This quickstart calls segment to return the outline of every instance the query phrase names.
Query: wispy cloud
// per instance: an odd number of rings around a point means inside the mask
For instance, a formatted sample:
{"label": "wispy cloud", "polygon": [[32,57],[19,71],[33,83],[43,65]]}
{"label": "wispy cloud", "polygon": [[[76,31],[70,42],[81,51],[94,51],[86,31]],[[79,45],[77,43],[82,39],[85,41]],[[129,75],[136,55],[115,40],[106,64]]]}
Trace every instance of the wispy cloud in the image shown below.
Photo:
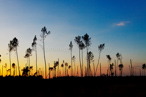
{"label": "wispy cloud", "polygon": [[112,26],[124,26],[128,23],[130,23],[130,21],[124,21],[122,22],[116,23]]}

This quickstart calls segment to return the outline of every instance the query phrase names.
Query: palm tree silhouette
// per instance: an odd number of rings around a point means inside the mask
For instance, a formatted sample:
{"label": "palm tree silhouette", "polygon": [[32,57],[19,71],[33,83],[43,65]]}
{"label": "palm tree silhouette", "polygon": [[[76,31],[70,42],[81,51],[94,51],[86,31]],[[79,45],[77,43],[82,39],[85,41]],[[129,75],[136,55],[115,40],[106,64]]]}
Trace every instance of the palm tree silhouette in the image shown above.
{"label": "palm tree silhouette", "polygon": [[76,72],[75,61],[76,57],[74,56],[73,55],[72,59],[74,63],[74,77],[76,74],[75,75]]}
{"label": "palm tree silhouette", "polygon": [[73,47],[72,40],[69,45],[69,49],[71,52],[71,76],[73,76],[73,72],[72,63],[72,49]]}
{"label": "palm tree silhouette", "polygon": [[[117,65],[119,65],[118,63],[118,59],[119,60],[121,55],[118,53],[116,54],[117,60]],[[116,75],[116,68],[115,69],[115,77]],[[116,67],[116,65],[114,66]]]}
{"label": "palm tree silhouette", "polygon": [[82,51],[82,60],[81,73],[83,77],[83,49],[85,48],[85,44],[81,41],[79,44],[80,51],[81,49]]}
{"label": "palm tree silhouette", "polygon": [[13,72],[13,76],[15,76],[15,66],[16,66],[14,62],[12,65],[13,70],[14,68]]}
{"label": "palm tree silhouette", "polygon": [[[26,53],[24,57],[25,58],[29,59],[29,70],[30,68],[30,56],[32,55],[31,52],[32,54],[32,49],[30,48],[29,47],[26,51]],[[29,74],[30,76],[30,71]]]}
{"label": "palm tree silhouette", "polygon": [[122,76],[123,66],[123,64],[119,64],[119,66],[120,76]]}
{"label": "palm tree silhouette", "polygon": [[[100,44],[98,47],[99,53],[98,62],[96,68],[96,74],[97,72],[98,66],[99,64],[101,51],[104,49],[105,45],[106,44]],[[101,77],[101,74],[100,75]]]}
{"label": "palm tree silhouette", "polygon": [[110,75],[113,76],[114,75],[113,70],[113,68],[114,64],[112,64],[114,63],[110,64]]}
{"label": "palm tree silhouette", "polygon": [[32,47],[33,49],[31,50],[34,50],[36,55],[36,73],[37,71],[37,46],[36,48],[37,42],[36,44],[37,39],[36,34],[33,40]]}
{"label": "palm tree silhouette", "polygon": [[106,55],[107,58],[109,62],[108,65],[108,67],[107,72],[108,70],[107,74],[108,76],[109,71],[109,67],[111,60],[111,59],[110,55]]}
{"label": "palm tree silhouette", "polygon": [[13,48],[12,42],[14,41],[10,41],[10,43],[8,45],[9,56],[10,66],[10,76],[11,74],[11,53],[13,49]]}
{"label": "palm tree silhouette", "polygon": [[19,42],[18,44],[18,40],[15,36],[12,41],[12,45],[14,49],[15,52],[16,50],[17,62],[18,66],[19,76],[20,76],[19,64],[18,53],[17,49]]}
{"label": "palm tree silhouette", "polygon": [[145,75],[146,64],[144,64],[143,63],[142,68],[144,71],[144,77]]}
{"label": "palm tree silhouette", "polygon": [[[81,42],[81,36],[77,36],[77,38],[76,36],[74,40],[78,46],[79,50],[79,57],[80,67],[80,71],[81,69],[81,65],[80,52],[80,46],[79,46]],[[82,72],[81,75],[82,77]]]}
{"label": "palm tree silhouette", "polygon": [[47,35],[51,33],[50,32],[49,30],[48,32],[46,27],[43,27],[41,31],[43,33],[41,35],[43,46],[44,59],[45,65],[45,79],[46,77],[46,63],[45,50],[45,42],[44,41]]}
{"label": "palm tree silhouette", "polygon": [[87,51],[87,74],[88,76],[88,71],[90,71],[89,64],[88,55],[88,51],[89,47],[91,44],[91,39],[87,33],[83,36],[82,37],[83,41],[85,42],[85,46]]}
{"label": "palm tree silhouette", "polygon": [[93,53],[90,51],[88,53],[87,59],[89,63],[89,72],[88,70],[89,75],[92,75],[90,64],[90,61],[93,61],[94,57]]}

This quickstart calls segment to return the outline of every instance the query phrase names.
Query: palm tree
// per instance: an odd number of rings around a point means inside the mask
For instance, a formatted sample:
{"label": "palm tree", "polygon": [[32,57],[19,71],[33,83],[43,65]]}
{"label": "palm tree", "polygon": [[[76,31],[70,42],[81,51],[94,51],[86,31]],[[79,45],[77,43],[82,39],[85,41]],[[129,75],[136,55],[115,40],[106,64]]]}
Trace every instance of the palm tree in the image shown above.
{"label": "palm tree", "polygon": [[82,50],[82,60],[81,73],[83,77],[83,49],[85,48],[85,44],[81,41],[79,45],[80,50]]}
{"label": "palm tree", "polygon": [[113,68],[114,64],[112,64],[114,63],[110,64],[110,75],[113,76],[114,75],[113,70]]}
{"label": "palm tree", "polygon": [[142,68],[144,71],[144,77],[145,75],[146,64],[144,64],[143,63]]}
{"label": "palm tree", "polygon": [[123,66],[123,64],[119,64],[119,66],[120,76],[122,76]]}
{"label": "palm tree", "polygon": [[76,70],[75,65],[75,61],[76,57],[74,56],[73,55],[72,59],[74,63],[74,77],[76,74],[75,75]]}
{"label": "palm tree", "polygon": [[41,31],[43,33],[41,35],[43,46],[44,59],[45,65],[45,79],[46,77],[46,63],[45,50],[45,42],[44,41],[47,35],[51,33],[50,32],[49,30],[48,32],[46,27],[43,27]]}
{"label": "palm tree", "polygon": [[10,76],[11,74],[11,52],[13,49],[12,41],[10,41],[10,43],[8,45],[9,56],[10,66]]}
{"label": "palm tree", "polygon": [[[97,71],[99,63],[101,51],[104,49],[105,45],[106,44],[100,44],[98,47],[99,53],[98,62],[96,68],[96,74],[97,72]],[[101,75],[100,74],[100,76],[101,76]]]}
{"label": "palm tree", "polygon": [[89,62],[89,71],[90,69],[89,73],[88,71],[89,75],[91,75],[90,62],[91,61],[93,61],[94,57],[93,53],[90,51],[89,50],[87,59]]}
{"label": "palm tree", "polygon": [[36,44],[37,39],[36,34],[33,40],[32,47],[35,52],[36,56],[36,73],[37,71],[37,46],[36,48],[37,42]]}
{"label": "palm tree", "polygon": [[106,55],[109,62],[108,65],[108,67],[107,72],[108,70],[107,74],[108,76],[109,71],[109,67],[111,60],[111,59],[110,55]]}
{"label": "palm tree", "polygon": [[12,66],[13,70],[14,68],[13,75],[14,77],[15,75],[15,63],[13,63]]}
{"label": "palm tree", "polygon": [[18,66],[19,76],[20,76],[19,64],[18,53],[17,49],[19,42],[18,44],[18,40],[15,36],[12,41],[12,45],[14,49],[14,51],[16,51],[17,58],[17,62]]}
{"label": "palm tree", "polygon": [[73,69],[72,66],[73,68],[72,63],[72,49],[73,47],[72,40],[69,45],[69,49],[71,52],[71,76],[73,76]]}
{"label": "palm tree", "polygon": [[[77,36],[77,38],[76,36],[74,40],[77,44],[79,49],[79,56],[80,68],[80,72],[81,70],[81,65],[80,52],[80,46],[79,46],[81,42],[81,36]],[[82,77],[82,72],[81,75]]]}
{"label": "palm tree", "polygon": [[[85,46],[87,51],[87,57],[88,57],[88,51],[89,47],[91,44],[91,39],[87,33],[83,36],[82,37],[83,41],[85,42]],[[89,62],[88,58],[87,59],[87,74],[88,76],[88,72],[90,68],[89,67]]]}

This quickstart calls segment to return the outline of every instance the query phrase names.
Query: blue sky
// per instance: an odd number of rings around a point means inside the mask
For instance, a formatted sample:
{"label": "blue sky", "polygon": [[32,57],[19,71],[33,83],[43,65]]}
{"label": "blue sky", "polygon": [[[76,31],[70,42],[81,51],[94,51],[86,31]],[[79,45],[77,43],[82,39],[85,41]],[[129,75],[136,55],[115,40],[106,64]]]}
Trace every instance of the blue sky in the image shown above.
{"label": "blue sky", "polygon": [[[74,37],[79,35],[82,36],[87,32],[92,39],[92,44],[90,49],[95,56],[95,63],[97,63],[98,54],[98,50],[97,48],[100,43],[105,43],[105,48],[102,53],[101,61],[104,65],[103,66],[107,67],[107,61],[106,56],[107,54],[111,55],[113,61],[116,59],[115,54],[118,52],[123,55],[123,62],[128,68],[130,57],[134,62],[134,66],[141,66],[141,64],[145,63],[146,57],[146,37],[145,39],[146,33],[146,0],[0,0],[0,30],[1,36],[0,34],[1,46],[0,52],[3,56],[2,59],[8,60],[7,49],[7,44],[15,37],[19,38],[19,57],[22,63],[21,65],[24,66],[26,61],[24,58],[25,50],[31,46],[31,42],[35,34],[40,40],[41,28],[44,26],[48,27],[46,28],[51,31],[51,34],[47,36],[46,40],[46,49],[47,63],[51,64],[60,57],[60,60],[67,60],[70,64],[70,53],[68,49],[68,46],[71,40],[74,46],[73,53],[77,58],[78,63],[78,50],[77,46],[74,41]],[[39,59],[40,66],[43,66],[43,59],[41,59],[43,55],[41,47],[42,43],[38,39],[38,50],[40,61]],[[15,56],[16,53],[12,53],[12,56]],[[14,58],[12,62],[15,62],[15,57]],[[32,55],[32,59],[36,58]]]}

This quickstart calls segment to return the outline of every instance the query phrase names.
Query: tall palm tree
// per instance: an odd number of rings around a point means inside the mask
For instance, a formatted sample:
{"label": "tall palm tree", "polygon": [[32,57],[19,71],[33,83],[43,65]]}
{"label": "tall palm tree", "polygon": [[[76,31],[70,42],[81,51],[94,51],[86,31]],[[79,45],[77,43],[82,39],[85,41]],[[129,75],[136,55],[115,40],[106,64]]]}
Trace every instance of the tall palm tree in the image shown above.
{"label": "tall palm tree", "polygon": [[87,59],[89,62],[89,69],[90,71],[88,72],[90,76],[92,74],[91,71],[91,70],[90,67],[91,69],[90,65],[90,61],[93,61],[94,57],[93,53],[90,51],[88,53],[88,57],[87,58],[89,59]]}
{"label": "tall palm tree", "polygon": [[36,44],[37,39],[36,34],[33,40],[32,47],[35,52],[36,56],[36,73],[37,71],[37,46],[36,48],[37,42]]}
{"label": "tall palm tree", "polygon": [[[98,47],[99,53],[98,62],[96,68],[96,74],[97,72],[97,71],[99,63],[101,51],[104,49],[105,45],[106,44],[100,44]],[[101,75],[100,74],[100,76],[101,76]]]}
{"label": "tall palm tree", "polygon": [[[81,36],[77,36],[77,38],[76,36],[74,40],[77,44],[79,49],[79,56],[80,68],[80,72],[81,70],[81,65],[80,52],[80,46],[79,46],[81,42]],[[81,75],[82,77],[82,72]]]}
{"label": "tall palm tree", "polygon": [[71,52],[71,76],[73,76],[73,72],[72,59],[72,49],[73,47],[72,40],[69,45],[69,49]]}
{"label": "tall palm tree", "polygon": [[40,37],[42,38],[43,48],[44,57],[45,69],[45,79],[47,77],[46,74],[46,63],[45,50],[45,41],[44,41],[47,35],[51,33],[50,32],[49,30],[48,32],[46,27],[43,27],[41,30],[42,33]]}
{"label": "tall palm tree", "polygon": [[14,41],[10,41],[10,43],[8,45],[9,56],[10,66],[10,77],[11,75],[11,53],[13,49],[13,47],[12,42]]}
{"label": "tall palm tree", "polygon": [[[91,39],[87,33],[83,36],[82,37],[83,41],[85,42],[85,46],[87,51],[87,57],[88,57],[88,51],[89,47],[91,44]],[[89,69],[90,70],[89,66],[89,62],[88,58],[87,59],[87,76],[88,74]]]}
{"label": "tall palm tree", "polygon": [[18,45],[19,45],[18,40],[15,36],[12,41],[12,45],[14,49],[16,52],[17,58],[17,62],[18,66],[19,76],[20,76],[19,64],[18,53],[17,49]]}
{"label": "tall palm tree", "polygon": [[73,55],[72,59],[74,63],[74,77],[76,74],[75,75],[76,72],[75,61],[76,57],[74,56]]}
{"label": "tall palm tree", "polygon": [[83,49],[85,48],[85,44],[81,41],[80,40],[79,47],[81,51],[82,49],[82,60],[81,73],[83,77]]}
{"label": "tall palm tree", "polygon": [[109,67],[111,60],[111,59],[110,55],[106,55],[109,62],[108,65],[108,67],[107,72],[108,70],[107,74],[109,74]]}

